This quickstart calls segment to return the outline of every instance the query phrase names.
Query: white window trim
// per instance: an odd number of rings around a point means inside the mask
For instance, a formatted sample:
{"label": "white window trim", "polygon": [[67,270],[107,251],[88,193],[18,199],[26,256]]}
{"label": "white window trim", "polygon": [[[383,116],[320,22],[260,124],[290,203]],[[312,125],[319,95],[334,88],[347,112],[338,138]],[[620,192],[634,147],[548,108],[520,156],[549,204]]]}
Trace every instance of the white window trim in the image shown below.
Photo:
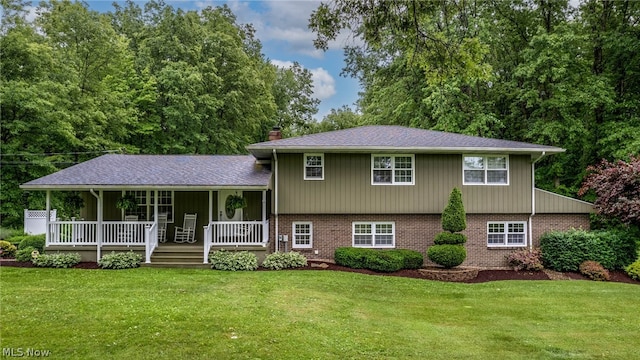
{"label": "white window trim", "polygon": [[[497,247],[495,248],[505,247],[509,248],[514,247],[526,247],[528,243],[528,236],[527,221],[488,221],[486,228],[486,241],[487,247]],[[504,240],[502,244],[489,243],[489,228],[490,224],[503,224],[505,231],[503,234],[504,236]],[[509,244],[507,241],[509,234],[520,234],[524,235],[524,244]],[[509,233],[508,228],[509,224],[523,224],[523,232]],[[497,233],[490,233],[493,234],[499,234]]]}
{"label": "white window trim", "polygon": [[[380,186],[389,186],[396,185],[394,186],[411,185],[415,185],[415,154],[371,154],[371,185]],[[392,175],[392,183],[378,183],[374,181],[374,161],[375,157],[391,157],[392,161],[392,165],[391,169]],[[395,157],[411,157],[411,168],[406,170],[411,170],[411,182],[395,182]]]}
{"label": "white window trim", "polygon": [[[488,154],[490,155],[482,154],[462,154],[462,175],[463,185],[476,186],[508,186],[510,183],[510,166],[509,155],[503,154]],[[487,183],[487,177],[488,165],[487,157],[506,157],[506,170],[507,172],[506,183]],[[477,169],[465,169],[465,157],[483,157],[485,166],[483,170],[484,172],[484,182],[480,183],[472,182],[465,182],[464,170],[479,170]],[[496,168],[492,170],[497,170]]]}
{"label": "white window trim", "polygon": [[[395,226],[395,222],[391,221],[370,222],[364,221],[360,221],[356,222],[352,222],[352,247],[367,248],[395,248],[396,244],[396,239],[395,232],[396,228]],[[392,239],[392,245],[376,245],[375,237],[376,235],[375,229],[378,224],[389,225],[389,223],[392,227],[392,233],[391,231]],[[372,244],[371,246],[359,244],[355,244],[355,231],[356,225],[371,225],[372,233]],[[390,235],[388,234],[379,234],[382,235]]]}
{"label": "white window trim", "polygon": [[[154,205],[152,199],[155,195],[155,191],[151,190],[121,190],[121,196],[125,196],[129,192],[134,193],[137,191],[145,191],[145,204],[139,203],[138,206],[146,207],[146,219],[152,219],[153,215]],[[171,198],[171,205],[170,203],[172,218],[167,218],[167,223],[174,223],[175,219],[175,192],[172,190],[160,190],[170,192]],[[126,211],[122,210],[122,220],[124,220],[124,216],[126,215]],[[168,205],[158,205],[161,206],[170,206]]]}
{"label": "white window trim", "polygon": [[[305,248],[303,249],[313,248],[313,226],[312,222],[293,222],[292,225],[292,248]],[[296,225],[309,225],[309,236],[310,236],[309,240],[309,244],[297,244],[297,235],[304,235],[296,233]]]}
{"label": "white window trim", "polygon": [[[324,180],[324,176],[325,172],[324,169],[325,161],[324,154],[322,153],[306,153],[304,154],[303,155],[303,176],[304,180],[315,180],[319,181]],[[318,166],[321,168],[322,176],[320,177],[308,177],[307,174],[306,170],[308,166],[307,165],[307,157],[309,157],[310,156],[319,156],[321,160],[321,166]],[[314,167],[319,167],[317,166],[311,166]]]}

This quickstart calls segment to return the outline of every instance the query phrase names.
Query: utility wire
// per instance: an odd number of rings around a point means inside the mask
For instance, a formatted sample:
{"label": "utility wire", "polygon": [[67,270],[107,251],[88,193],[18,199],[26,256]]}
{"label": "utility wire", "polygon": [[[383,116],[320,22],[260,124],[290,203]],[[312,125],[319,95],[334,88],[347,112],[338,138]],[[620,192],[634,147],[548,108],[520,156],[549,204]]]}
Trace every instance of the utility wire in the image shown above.
{"label": "utility wire", "polygon": [[63,155],[77,155],[86,154],[107,153],[111,153],[122,152],[122,150],[104,150],[102,151],[97,151],[77,152],[55,153],[43,153],[39,154],[31,153],[9,154],[0,154],[0,157],[9,156],[42,156]]}

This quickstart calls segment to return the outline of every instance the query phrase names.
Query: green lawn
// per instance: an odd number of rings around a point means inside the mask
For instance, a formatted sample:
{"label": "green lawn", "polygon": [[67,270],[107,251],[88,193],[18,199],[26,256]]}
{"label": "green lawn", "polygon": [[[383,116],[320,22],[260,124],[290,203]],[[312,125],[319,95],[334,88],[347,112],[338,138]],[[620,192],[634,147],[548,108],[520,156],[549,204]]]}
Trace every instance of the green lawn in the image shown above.
{"label": "green lawn", "polygon": [[629,359],[637,357],[640,344],[640,285],[580,281],[508,281],[477,284],[461,284],[327,271],[222,272],[209,270],[167,269],[100,270],[12,268],[0,268],[1,313],[0,334],[3,349],[49,349],[52,359],[374,359]]}

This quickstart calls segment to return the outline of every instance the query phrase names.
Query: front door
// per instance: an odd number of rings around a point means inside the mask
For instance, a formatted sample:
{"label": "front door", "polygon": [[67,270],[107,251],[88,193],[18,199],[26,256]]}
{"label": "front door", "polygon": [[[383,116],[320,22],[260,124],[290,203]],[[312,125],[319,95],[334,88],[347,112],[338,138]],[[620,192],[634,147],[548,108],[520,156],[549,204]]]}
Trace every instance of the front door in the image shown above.
{"label": "front door", "polygon": [[243,192],[234,190],[220,190],[218,193],[218,221],[242,221],[243,210],[242,208],[234,209],[228,206],[230,197],[235,195],[243,197]]}

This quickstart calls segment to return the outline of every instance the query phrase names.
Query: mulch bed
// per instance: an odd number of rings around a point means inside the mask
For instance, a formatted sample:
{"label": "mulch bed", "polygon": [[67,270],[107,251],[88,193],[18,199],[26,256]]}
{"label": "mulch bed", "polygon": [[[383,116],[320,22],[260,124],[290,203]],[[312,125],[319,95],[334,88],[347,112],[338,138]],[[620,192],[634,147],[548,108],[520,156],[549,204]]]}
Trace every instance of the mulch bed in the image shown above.
{"label": "mulch bed", "polygon": [[[503,270],[480,270],[477,277],[473,279],[465,281],[465,283],[480,283],[493,281],[510,280],[552,280],[543,272],[534,272]],[[327,262],[311,262],[308,266],[298,269],[301,270],[308,270],[325,271],[323,270],[350,272],[380,276],[391,276],[421,279],[428,279],[417,270],[402,270],[391,273],[382,273],[364,269],[354,269]],[[610,271],[611,282],[619,282],[640,285],[640,281],[633,280],[624,271]],[[28,262],[17,262],[13,259],[0,259],[0,266],[19,267],[34,267],[32,263]],[[82,262],[73,267],[81,269],[99,269],[97,263],[93,262]],[[589,280],[579,273],[563,273],[563,275],[571,280]],[[316,266],[322,264],[321,268]],[[260,270],[266,270],[261,267]]]}

